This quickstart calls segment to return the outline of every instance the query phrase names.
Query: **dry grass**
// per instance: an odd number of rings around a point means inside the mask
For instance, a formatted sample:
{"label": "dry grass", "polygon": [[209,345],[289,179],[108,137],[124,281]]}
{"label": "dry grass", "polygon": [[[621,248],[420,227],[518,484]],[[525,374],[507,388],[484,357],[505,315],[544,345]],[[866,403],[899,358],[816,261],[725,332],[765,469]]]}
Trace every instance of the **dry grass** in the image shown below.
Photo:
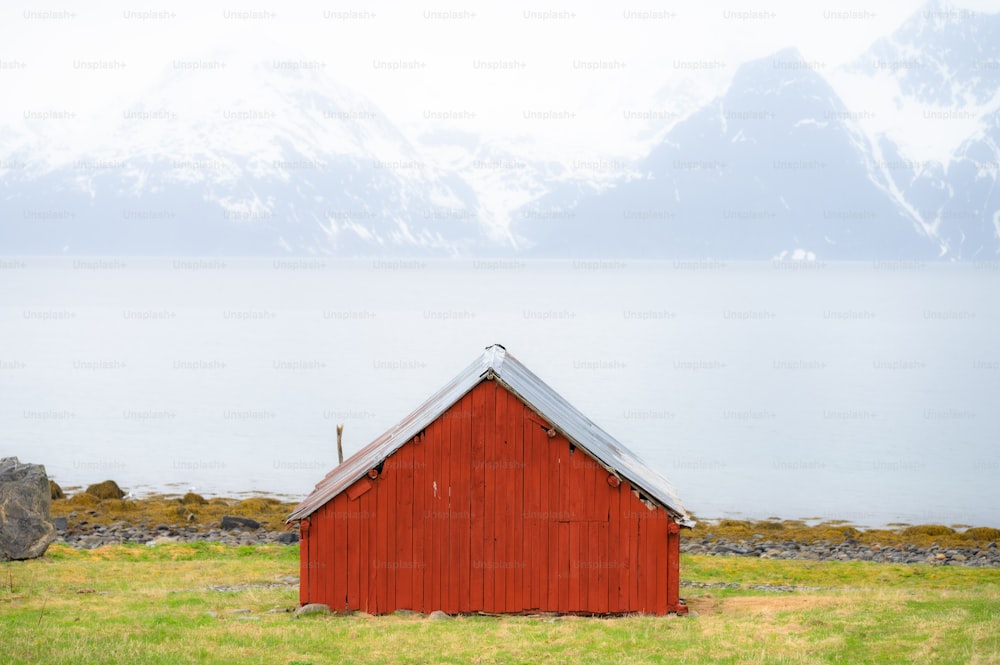
{"label": "dry grass", "polygon": [[[895,662],[1000,664],[1000,570],[758,560],[741,558],[683,556],[683,577],[703,582],[732,581],[785,585],[791,580],[805,580],[825,590],[779,594],[727,589],[682,589],[697,617],[638,617],[603,619],[567,617],[460,617],[450,621],[431,621],[418,617],[318,616],[294,620],[287,611],[297,604],[297,587],[281,583],[297,573],[298,548],[271,546],[237,548],[203,544],[172,544],[155,547],[115,546],[86,551],[55,545],[44,559],[0,565],[0,630],[4,663],[458,663],[870,663]],[[217,592],[219,585],[241,589]]]}

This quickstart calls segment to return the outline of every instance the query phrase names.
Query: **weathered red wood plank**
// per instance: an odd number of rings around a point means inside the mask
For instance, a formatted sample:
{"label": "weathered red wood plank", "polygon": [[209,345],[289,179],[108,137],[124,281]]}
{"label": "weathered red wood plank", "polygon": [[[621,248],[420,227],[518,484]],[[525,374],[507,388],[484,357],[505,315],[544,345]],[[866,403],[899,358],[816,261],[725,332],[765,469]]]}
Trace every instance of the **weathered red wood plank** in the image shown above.
{"label": "weathered red wood plank", "polygon": [[325,561],[326,548],[321,539],[324,506],[310,516],[311,527],[311,554],[316,564],[312,566],[311,576],[312,582],[310,596],[310,602],[325,602],[327,595],[325,586],[327,578],[322,572],[321,566],[323,566]]}
{"label": "weathered red wood plank", "polygon": [[600,519],[601,502],[596,500],[598,498],[593,494],[598,490],[597,481],[597,470],[599,466],[595,460],[588,454],[581,450],[578,450],[578,463],[581,471],[580,476],[584,484],[584,489],[583,496],[585,497],[581,507],[584,513],[583,519],[590,521]]}
{"label": "weathered red wood plank", "polygon": [[414,565],[414,573],[411,580],[411,600],[412,608],[416,611],[424,611],[424,579],[426,575],[427,563],[424,551],[425,505],[426,486],[430,481],[424,454],[427,447],[419,434],[411,444],[413,448],[412,456],[413,460],[412,489],[413,493],[412,554]]}
{"label": "weathered red wood plank", "polygon": [[642,573],[641,585],[644,597],[643,602],[643,612],[654,613],[656,604],[656,570],[657,548],[654,513],[644,506],[641,510],[642,519],[641,534],[642,556],[645,563],[645,569]]}
{"label": "weathered red wood plank", "polygon": [[629,510],[630,515],[628,524],[629,532],[630,560],[632,569],[629,592],[631,611],[640,611],[642,604],[642,599],[640,593],[640,587],[643,566],[640,557],[640,544],[639,539],[640,535],[641,513],[645,508],[637,498],[629,485],[627,493],[622,496],[628,498]]}
{"label": "weathered red wood plank", "polygon": [[376,487],[371,493],[377,494],[377,501],[376,508],[377,512],[375,574],[374,580],[376,588],[375,611],[379,613],[386,612],[388,607],[388,589],[390,557],[388,549],[388,535],[391,518],[386,475],[380,475],[375,483]]}
{"label": "weathered red wood plank", "polygon": [[539,525],[541,483],[540,474],[544,465],[544,459],[539,455],[534,433],[540,428],[531,420],[529,410],[524,406],[522,416],[522,452],[524,461],[524,498],[521,518],[523,533],[523,556],[525,564],[522,579],[522,597],[525,609],[538,610],[540,606],[540,588],[542,576],[540,572],[541,550],[541,541]]}
{"label": "weathered red wood plank", "polygon": [[497,510],[498,496],[496,454],[497,445],[496,424],[496,382],[490,381],[482,384],[486,393],[484,401],[485,473],[484,540],[483,567],[484,577],[484,609],[489,612],[498,612],[498,605],[496,598],[496,567],[497,561],[496,550]]}
{"label": "weathered red wood plank", "polygon": [[578,611],[587,611],[590,609],[589,602],[589,589],[590,579],[593,573],[593,563],[590,552],[590,537],[589,528],[590,522],[586,521],[573,523],[579,529],[579,549],[577,565],[579,572],[579,592]]}
{"label": "weathered red wood plank", "polygon": [[442,465],[442,476],[444,509],[440,517],[442,524],[444,543],[444,549],[442,555],[442,610],[449,613],[458,612],[458,535],[456,527],[456,513],[454,501],[455,482],[453,478],[456,464],[456,452],[454,448],[454,433],[457,423],[457,419],[461,417],[460,402],[450,408],[442,419],[443,428],[442,445],[443,456]]}
{"label": "weathered red wood plank", "polygon": [[329,569],[334,579],[333,589],[334,601],[329,606],[336,611],[343,611],[347,606],[348,549],[347,544],[347,504],[349,500],[346,494],[342,492],[336,496],[330,503],[333,508],[333,517],[334,549],[331,560],[333,565]]}
{"label": "weathered red wood plank", "polygon": [[411,441],[401,447],[392,457],[398,462],[394,465],[396,501],[397,507],[395,538],[395,550],[400,563],[396,570],[396,578],[394,587],[395,597],[394,608],[413,609],[412,591],[413,587],[413,577],[421,573],[414,568],[413,547],[413,499],[414,451],[416,446]]}
{"label": "weathered red wood plank", "polygon": [[435,524],[436,535],[435,592],[436,603],[434,609],[447,611],[448,599],[448,582],[450,574],[449,557],[448,491],[448,472],[450,468],[450,419],[441,418],[435,423],[438,434],[436,454],[436,470],[435,475],[437,486],[434,511],[432,517]]}
{"label": "weathered red wood plank", "polygon": [[569,442],[560,435],[555,439],[561,442],[560,450],[559,487],[559,504],[558,509],[561,521],[568,521],[579,518],[574,510],[573,482],[574,476],[572,472],[572,467],[575,451],[571,451]]}
{"label": "weathered red wood plank", "polygon": [[397,512],[400,508],[397,493],[397,482],[399,478],[399,469],[387,463],[399,453],[395,453],[386,464],[383,477],[386,494],[388,498],[387,553],[389,564],[386,569],[387,577],[386,600],[387,604],[383,612],[393,612],[396,608],[397,577],[401,566],[405,563],[401,560],[396,535],[399,524],[399,517]]}
{"label": "weathered red wood plank", "polygon": [[523,454],[523,435],[524,405],[512,394],[507,391],[508,433],[510,439],[511,455],[510,472],[512,483],[512,506],[509,513],[510,537],[510,546],[511,574],[508,578],[508,588],[507,599],[508,611],[519,612],[526,608],[523,591],[525,563],[524,555],[523,508],[524,476],[525,462]]}
{"label": "weathered red wood plank", "polygon": [[558,580],[549,580],[549,562],[555,555],[551,548],[551,542],[556,540],[551,525],[556,523],[551,514],[549,496],[553,484],[558,482],[558,475],[553,475],[549,447],[549,440],[540,426],[534,425],[532,429],[532,440],[539,466],[537,477],[538,481],[538,514],[535,525],[538,540],[537,575],[538,609],[546,611],[555,611],[557,604],[557,591],[550,600],[550,584]]}
{"label": "weathered red wood plank", "polygon": [[347,559],[346,563],[348,588],[347,601],[347,607],[351,610],[356,610],[360,608],[360,588],[361,570],[360,547],[360,496],[353,499],[348,494],[347,509]]}
{"label": "weathered red wood plank", "polygon": [[592,577],[590,588],[590,603],[594,611],[605,615],[609,610],[609,567],[612,565],[608,558],[608,522],[592,522],[592,555],[594,550],[593,545],[596,544],[598,566],[596,577]]}
{"label": "weathered red wood plank", "polygon": [[510,458],[509,453],[507,402],[507,391],[498,385],[495,403],[496,407],[495,422],[496,437],[495,446],[496,455],[494,459],[497,470],[497,490],[495,518],[496,558],[494,597],[499,612],[507,612],[507,589],[511,550],[509,540],[511,496],[512,492],[508,462]]}
{"label": "weathered red wood plank", "polygon": [[558,522],[558,559],[559,563],[557,575],[561,577],[558,588],[558,612],[565,613],[571,611],[571,579],[573,572],[573,560],[575,553],[571,555],[570,532],[570,521]]}
{"label": "weathered red wood plank", "polygon": [[441,575],[442,571],[443,532],[440,515],[444,507],[442,469],[443,457],[442,450],[444,432],[441,421],[436,421],[427,427],[427,440],[428,450],[431,457],[430,466],[431,473],[430,502],[427,513],[431,531],[430,548],[430,566],[425,584],[425,602],[429,611],[440,610],[442,601],[441,593],[442,589]]}
{"label": "weathered red wood plank", "polygon": [[581,562],[580,555],[581,549],[580,528],[581,522],[574,521],[569,523],[569,611],[577,612],[581,610],[580,593],[580,566]]}
{"label": "weathered red wood plank", "polygon": [[647,553],[648,536],[647,521],[645,517],[646,508],[639,502],[636,509],[637,527],[636,541],[637,545],[637,573],[636,598],[634,603],[636,611],[643,612],[649,611],[646,604],[649,584],[648,578],[649,564]]}
{"label": "weathered red wood plank", "polygon": [[624,567],[626,559],[622,554],[623,540],[622,536],[620,507],[621,495],[621,486],[617,487],[609,487],[608,499],[609,505],[608,544],[607,548],[609,565],[608,578],[608,612],[617,613],[624,611],[621,596],[620,581],[625,574]]}
{"label": "weathered red wood plank", "polygon": [[351,500],[357,499],[360,496],[371,489],[372,485],[367,477],[363,477],[347,488],[345,492]]}
{"label": "weathered red wood plank", "polygon": [[377,563],[378,557],[378,536],[381,526],[378,516],[379,493],[375,482],[376,488],[364,495],[361,500],[367,501],[369,518],[365,521],[368,534],[368,558],[366,567],[368,580],[368,612],[373,614],[377,612],[378,581],[381,576]]}
{"label": "weathered red wood plank", "polygon": [[374,587],[369,583],[374,573],[372,563],[374,552],[371,546],[375,522],[375,499],[377,492],[369,491],[359,497],[358,501],[361,517],[359,524],[359,609],[366,612],[372,612],[374,604],[372,598]]}
{"label": "weathered red wood plank", "polygon": [[334,607],[336,602],[334,585],[335,581],[334,565],[335,547],[335,536],[333,520],[333,502],[329,501],[326,505],[321,519],[322,525],[321,529],[322,537],[319,542],[322,548],[323,561],[328,562],[322,576],[322,590],[324,602]]}
{"label": "weathered red wood plank", "polygon": [[656,594],[654,604],[654,611],[659,615],[665,614],[667,610],[667,558],[668,544],[666,512],[659,508],[652,512],[654,528],[654,551],[656,571]]}
{"label": "weathered red wood plank", "polygon": [[436,601],[435,609],[445,610],[448,603],[449,553],[449,526],[448,521],[449,502],[448,494],[449,490],[448,479],[450,448],[450,421],[438,420],[438,436],[436,454],[436,473],[437,487],[435,503],[434,519],[437,536],[437,553],[435,573]]}
{"label": "weathered red wood plank", "polygon": [[329,571],[332,564],[331,560],[333,545],[331,540],[332,534],[330,533],[332,524],[328,524],[328,516],[332,508],[332,504],[328,503],[313,514],[312,527],[317,549],[318,561],[322,562],[323,567],[315,571],[317,596],[320,600],[316,600],[312,602],[329,603],[333,601],[332,576]]}
{"label": "weathered red wood plank", "polygon": [[630,525],[628,517],[629,507],[630,485],[624,480],[618,489],[619,505],[619,518],[618,525],[619,543],[618,547],[622,563],[619,580],[619,612],[626,612],[631,609],[629,591],[631,579],[633,574],[634,562],[631,557],[630,534]]}
{"label": "weathered red wood plank", "polygon": [[470,605],[477,609],[483,608],[484,553],[485,497],[485,385],[481,383],[471,392],[473,413],[471,420],[471,471],[472,475],[470,505],[471,518],[470,539]]}
{"label": "weathered red wood plank", "polygon": [[454,504],[459,517],[457,521],[458,557],[458,611],[465,613],[472,611],[470,588],[471,574],[471,549],[470,538],[472,517],[471,510],[472,479],[471,474],[471,426],[474,406],[471,394],[467,394],[461,399],[463,416],[453,428],[453,453],[458,461],[457,472],[453,477],[455,487]]}
{"label": "weathered red wood plank", "polygon": [[547,494],[547,503],[545,511],[545,520],[548,526],[547,576],[547,594],[549,611],[560,611],[560,588],[568,581],[562,556],[566,552],[560,550],[560,522],[562,518],[560,512],[562,487],[561,489],[561,451],[567,449],[566,441],[560,436],[550,439],[546,436],[546,450],[548,465],[546,482]]}
{"label": "weathered red wood plank", "polygon": [[632,611],[639,612],[644,611],[645,594],[644,589],[646,565],[644,550],[644,521],[641,514],[644,509],[637,500],[633,508],[633,516],[631,520],[633,527],[630,545],[633,549],[632,560],[634,564],[634,571],[632,585],[630,591]]}

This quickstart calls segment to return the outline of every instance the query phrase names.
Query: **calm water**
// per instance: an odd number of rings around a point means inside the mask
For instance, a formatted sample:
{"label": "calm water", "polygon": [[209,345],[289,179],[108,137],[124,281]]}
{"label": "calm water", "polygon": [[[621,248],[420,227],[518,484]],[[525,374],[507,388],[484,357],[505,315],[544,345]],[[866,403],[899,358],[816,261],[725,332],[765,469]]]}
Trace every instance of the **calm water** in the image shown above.
{"label": "calm water", "polygon": [[896,521],[1000,525],[1000,347],[1000,263],[949,265],[906,263],[822,264],[810,267],[708,262],[313,261],[205,259],[4,259],[0,261],[0,452],[43,464],[57,481],[69,487],[111,478],[137,493],[194,489],[206,494],[275,493],[301,499],[336,461],[334,425],[344,421],[347,455],[392,425],[497,341],[542,378],[673,482],[695,516],[808,517],[840,518],[871,526]]}

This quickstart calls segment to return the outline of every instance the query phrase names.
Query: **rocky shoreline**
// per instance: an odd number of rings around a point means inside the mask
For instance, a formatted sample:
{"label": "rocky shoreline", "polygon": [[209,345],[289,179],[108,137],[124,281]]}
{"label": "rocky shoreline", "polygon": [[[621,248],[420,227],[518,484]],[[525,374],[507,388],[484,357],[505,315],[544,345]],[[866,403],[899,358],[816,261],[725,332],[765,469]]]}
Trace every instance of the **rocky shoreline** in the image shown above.
{"label": "rocky shoreline", "polygon": [[[840,543],[822,541],[806,543],[787,540],[779,541],[757,538],[748,540],[708,537],[697,539],[682,539],[681,551],[685,553],[718,556],[734,556],[773,559],[826,561],[863,561],[900,564],[920,564],[983,567],[1000,567],[1000,548],[995,541],[983,546],[945,547],[934,545],[924,547],[913,544],[879,545],[848,540]],[[271,544],[291,545],[300,541],[297,529],[277,531],[263,528],[252,520],[242,520],[238,523],[225,521],[208,527],[161,524],[152,527],[134,525],[124,520],[107,525],[78,522],[67,528],[66,520],[56,519],[58,541],[80,549],[90,549],[106,545],[133,543],[152,545],[175,542],[209,542],[232,546],[251,546]]]}
{"label": "rocky shoreline", "polygon": [[107,525],[78,523],[67,529],[66,521],[56,518],[57,541],[79,549],[91,549],[102,546],[133,543],[144,544],[151,546],[174,542],[209,542],[232,546],[253,546],[271,544],[291,545],[299,542],[298,528],[281,531],[274,531],[249,524],[224,529],[221,525],[207,528],[202,527],[161,524],[151,527],[134,525],[126,521],[120,521]]}
{"label": "rocky shoreline", "polygon": [[686,553],[722,556],[736,556],[771,559],[829,561],[865,561],[883,563],[944,565],[982,567],[1000,567],[1000,549],[995,541],[981,547],[942,547],[935,544],[925,547],[912,544],[897,544],[893,545],[865,544],[850,540],[840,543],[822,541],[807,543],[767,540],[763,538],[749,540],[732,540],[724,538],[704,538],[695,540],[682,540],[681,551]]}

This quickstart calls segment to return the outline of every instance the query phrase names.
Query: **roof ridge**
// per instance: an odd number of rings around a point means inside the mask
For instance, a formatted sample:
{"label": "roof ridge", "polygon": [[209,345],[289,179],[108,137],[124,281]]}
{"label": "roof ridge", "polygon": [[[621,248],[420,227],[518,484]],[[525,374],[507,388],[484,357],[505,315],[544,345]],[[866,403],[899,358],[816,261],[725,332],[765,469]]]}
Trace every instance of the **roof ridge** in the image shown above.
{"label": "roof ridge", "polygon": [[288,517],[289,522],[306,517],[346,489],[373,468],[380,464],[454,405],[458,400],[482,381],[497,379],[520,400],[543,417],[572,443],[585,451],[611,471],[630,481],[634,488],[675,515],[682,526],[690,526],[694,524],[668,481],[556,392],[498,343],[485,348],[483,354],[403,419],[328,473]]}

